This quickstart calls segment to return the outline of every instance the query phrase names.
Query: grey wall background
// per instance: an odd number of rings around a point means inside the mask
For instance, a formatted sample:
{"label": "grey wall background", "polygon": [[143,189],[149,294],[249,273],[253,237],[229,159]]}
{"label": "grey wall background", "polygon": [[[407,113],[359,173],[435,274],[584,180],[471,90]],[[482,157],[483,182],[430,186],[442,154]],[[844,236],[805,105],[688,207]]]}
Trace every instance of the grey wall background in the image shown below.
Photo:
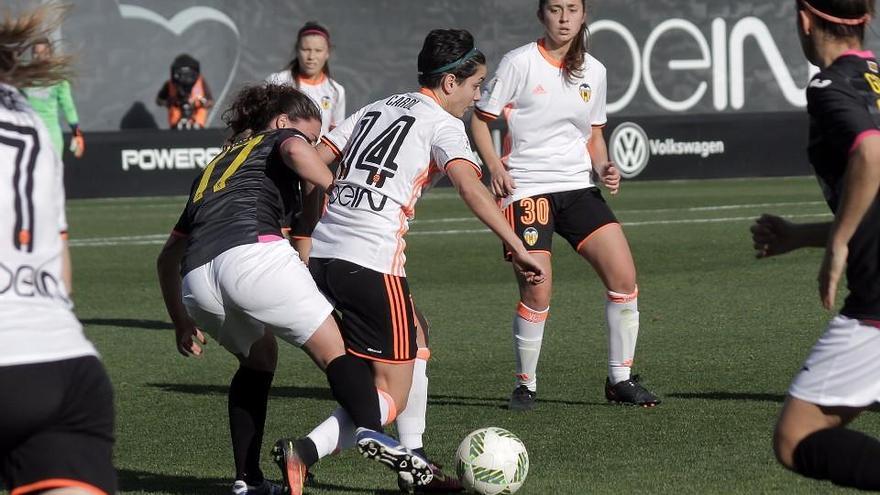
{"label": "grey wall background", "polygon": [[[319,20],[331,29],[335,51],[331,60],[332,75],[347,88],[349,112],[393,92],[416,87],[415,60],[425,34],[432,28],[458,27],[470,30],[490,60],[490,73],[505,52],[540,36],[543,30],[535,18],[536,0],[72,0],[73,8],[60,34],[64,49],[76,55],[79,75],[74,89],[83,127],[91,131],[155,125],[165,128],[165,112],[154,104],[155,95],[168,75],[169,62],[178,54],[186,51],[200,60],[205,77],[217,98],[226,91],[226,98],[244,83],[260,79],[284,66],[291,58],[296,30],[307,20]],[[621,101],[634,77],[633,55],[619,29],[627,31],[636,45],[640,62],[650,35],[672,19],[678,26],[661,33],[646,68],[663,98],[683,101],[705,84],[705,94],[685,110],[670,111],[649,94],[644,70],[630,103],[616,113],[620,116],[714,113],[800,111],[799,105],[788,100],[770,66],[776,65],[777,73],[788,74],[799,89],[805,87],[809,74],[794,31],[794,2],[790,0],[592,0],[592,26],[603,26],[594,34],[592,51],[609,69],[609,101]],[[741,107],[732,107],[729,83],[715,84],[716,75],[732,76],[729,57],[733,46],[743,46],[744,101]],[[753,26],[756,17],[783,62],[770,64],[755,36],[746,36],[744,43],[729,44],[735,26]],[[704,38],[711,60],[692,70],[669,70],[669,61],[703,59],[698,39],[687,28]],[[869,46],[879,46],[880,35],[870,34]],[[211,125],[220,126],[219,111],[212,113]],[[719,93],[728,101],[720,107],[713,102]],[[12,0],[15,8],[36,1]],[[713,24],[721,35],[713,37]],[[607,29],[614,22],[618,31]]]}

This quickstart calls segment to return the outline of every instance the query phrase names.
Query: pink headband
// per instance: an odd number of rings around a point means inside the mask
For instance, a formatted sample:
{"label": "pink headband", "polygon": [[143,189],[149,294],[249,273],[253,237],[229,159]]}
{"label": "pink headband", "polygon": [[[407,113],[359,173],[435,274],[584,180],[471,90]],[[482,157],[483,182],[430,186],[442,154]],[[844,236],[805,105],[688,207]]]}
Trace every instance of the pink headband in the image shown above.
{"label": "pink headband", "polygon": [[801,3],[812,13],[818,17],[832,23],[850,26],[855,26],[869,23],[871,19],[871,14],[866,14],[859,18],[851,19],[837,17],[823,12],[812,6],[805,0],[801,0]]}
{"label": "pink headband", "polygon": [[301,32],[299,35],[300,38],[310,35],[319,35],[323,37],[328,40],[329,40],[329,35],[325,32],[321,30],[317,29],[308,29],[306,30]]}

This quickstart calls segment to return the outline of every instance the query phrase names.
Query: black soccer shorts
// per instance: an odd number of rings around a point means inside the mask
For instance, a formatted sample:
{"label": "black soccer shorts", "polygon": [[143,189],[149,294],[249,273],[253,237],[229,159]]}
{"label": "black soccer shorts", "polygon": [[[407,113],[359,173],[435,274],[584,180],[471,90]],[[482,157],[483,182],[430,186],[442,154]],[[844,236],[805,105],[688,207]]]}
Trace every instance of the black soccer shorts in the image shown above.
{"label": "black soccer shorts", "polygon": [[0,409],[0,477],[11,494],[20,495],[61,488],[79,488],[96,495],[116,494],[116,473],[112,465],[113,429],[113,394],[110,381],[100,361],[94,355],[60,361],[0,367],[0,396],[4,397],[4,405]]}
{"label": "black soccer shorts", "polygon": [[406,278],[381,273],[344,260],[320,258],[310,258],[309,267],[318,287],[334,306],[341,318],[341,330],[347,353],[378,362],[400,363],[415,360],[417,351],[416,333],[413,306]]}
{"label": "black soccer shorts", "polygon": [[[503,212],[509,223],[528,251],[537,252],[552,253],[552,241],[554,232],[558,233],[577,251],[591,235],[606,225],[619,223],[597,187],[583,189],[532,196],[515,201],[505,208]],[[510,252],[505,248],[505,258],[510,259]]]}

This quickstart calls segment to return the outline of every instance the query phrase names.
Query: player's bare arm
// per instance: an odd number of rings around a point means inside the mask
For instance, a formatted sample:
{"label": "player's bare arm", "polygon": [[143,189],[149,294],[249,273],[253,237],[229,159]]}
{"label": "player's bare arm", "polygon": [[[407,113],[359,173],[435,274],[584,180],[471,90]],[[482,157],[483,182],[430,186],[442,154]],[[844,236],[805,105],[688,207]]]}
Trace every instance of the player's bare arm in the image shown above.
{"label": "player's bare arm", "polygon": [[184,255],[186,246],[186,238],[172,234],[166,242],[157,259],[157,268],[160,286],[166,308],[174,325],[177,350],[184,356],[199,356],[203,353],[200,344],[206,344],[207,340],[189,316],[182,302],[182,284],[180,274],[180,265]]}
{"label": "player's bare arm", "polygon": [[513,194],[516,186],[514,181],[504,165],[495,150],[490,131],[487,122],[481,118],[474,112],[471,122],[471,132],[477,151],[490,173],[492,193],[497,197],[507,197]]}
{"label": "player's bare arm", "polygon": [[609,161],[607,146],[602,127],[592,127],[591,136],[588,142],[587,147],[593,166],[594,171],[611,195],[616,195],[619,190],[621,177],[619,171],[613,163]]}
{"label": "player's bare arm", "polygon": [[876,199],[880,185],[880,136],[872,136],[865,138],[850,155],[844,180],[844,185],[840,205],[830,229],[824,258],[818,276],[820,298],[824,307],[830,310],[834,305],[837,287],[845,269],[848,252],[848,245],[867,212]]}
{"label": "player's bare arm", "polygon": [[544,281],[544,273],[538,262],[530,255],[503,216],[494,199],[486,188],[480,181],[478,176],[471,164],[463,160],[453,160],[446,167],[449,178],[461,197],[474,214],[498,236],[508,247],[512,253],[513,261],[517,268],[530,283],[537,285]]}
{"label": "player's bare arm", "polygon": [[316,149],[304,140],[296,138],[291,138],[283,142],[280,148],[281,154],[285,164],[293,170],[304,180],[324,190],[329,189],[333,182],[333,175]]}
{"label": "player's bare arm", "polygon": [[830,222],[799,224],[793,223],[779,216],[770,214],[763,214],[751,227],[752,239],[757,258],[764,258],[784,254],[793,250],[808,247],[824,247],[827,243],[831,226]]}

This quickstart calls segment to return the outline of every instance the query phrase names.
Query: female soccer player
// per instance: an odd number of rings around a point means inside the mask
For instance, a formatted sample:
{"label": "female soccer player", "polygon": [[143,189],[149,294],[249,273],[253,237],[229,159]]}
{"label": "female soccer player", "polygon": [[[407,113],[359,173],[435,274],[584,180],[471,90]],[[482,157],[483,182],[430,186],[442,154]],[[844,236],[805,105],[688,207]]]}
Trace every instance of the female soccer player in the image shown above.
{"label": "female soccer player", "polygon": [[[548,283],[535,286],[518,277],[520,300],[514,317],[513,330],[517,361],[516,382],[509,408],[522,411],[534,408],[536,397],[536,372],[551,296],[551,242],[554,231],[562,236],[595,270],[608,290],[605,304],[609,343],[608,373],[605,390],[607,400],[650,407],[661,402],[630,374],[639,327],[635,268],[625,234],[593,181],[598,177],[612,195],[618,192],[620,175],[609,160],[602,129],[606,123],[606,68],[586,51],[585,0],[539,0],[537,16],[545,28],[544,38],[506,53],[476,108],[471,128],[478,151],[491,172],[493,193],[503,200],[504,213],[517,234],[526,242],[546,273]],[[509,131],[503,159],[495,152],[487,123],[504,115]]]}
{"label": "female soccer player", "polygon": [[[394,95],[362,108],[324,137],[319,150],[327,163],[341,159],[334,187],[329,191],[326,210],[313,232],[310,268],[320,289],[330,298],[339,313],[347,352],[371,362],[377,387],[386,393],[382,400],[383,424],[394,420],[397,411],[406,411],[417,351],[414,313],[405,271],[404,238],[421,192],[435,179],[446,174],[475,215],[500,237],[510,251],[514,264],[525,283],[541,283],[543,278],[542,270],[506,222],[489,191],[480,182],[480,169],[475,162],[461,118],[479,97],[479,89],[486,73],[484,55],[475,47],[473,37],[464,30],[435,30],[428,34],[418,58],[420,91]],[[295,441],[279,440],[277,448],[289,462],[306,468],[325,455],[354,443],[350,421],[340,409],[305,438]],[[434,474],[408,473],[403,465],[405,449],[399,449],[368,433],[357,436],[357,445],[363,454],[390,465],[411,484],[424,485],[432,480]]]}
{"label": "female soccer player", "polygon": [[773,256],[804,247],[825,247],[825,255],[818,275],[820,300],[826,309],[833,309],[839,281],[846,269],[849,293],[839,314],[833,317],[791,384],[774,434],[774,449],[778,460],[786,467],[806,477],[829,480],[836,484],[868,490],[880,490],[880,440],[844,427],[875,402],[880,401],[880,199],[880,117],[876,111],[880,97],[880,69],[872,52],[863,51],[864,32],[874,13],[874,0],[797,0],[798,31],[806,59],[823,70],[812,78],[807,90],[810,131],[808,154],[828,204],[835,216],[831,223],[793,224],[774,215],[763,215],[751,228],[758,258]]}
{"label": "female soccer player", "polygon": [[321,108],[322,123],[321,130],[322,136],[345,120],[345,91],[343,86],[331,78],[329,63],[331,49],[329,29],[315,22],[308,22],[298,31],[295,49],[295,56],[284,70],[272,74],[266,79],[268,83],[291,85],[307,94]]}
{"label": "female soccer player", "polygon": [[[360,359],[347,355],[330,306],[289,243],[281,237],[282,219],[298,210],[297,185],[304,180],[323,190],[330,186],[334,178],[313,147],[320,135],[320,111],[306,95],[291,87],[266,84],[244,88],[224,116],[235,140],[221,152],[195,181],[186,207],[158,259],[159,277],[165,303],[175,327],[178,351],[184,355],[201,355],[202,328],[239,359],[240,366],[231,383],[229,393],[230,425],[236,469],[235,495],[278,492],[264,480],[259,464],[268,395],[277,361],[276,336],[304,349],[326,374],[333,394],[358,426],[380,431],[379,404],[369,367]],[[284,475],[295,480],[306,473],[291,472]]]}
{"label": "female soccer player", "polygon": [[93,345],[84,336],[81,325],[71,310],[68,250],[66,240],[65,194],[61,159],[52,146],[52,136],[18,88],[53,85],[69,78],[68,59],[50,54],[28,60],[20,56],[60,25],[62,9],[43,5],[0,20],[0,201],[4,206],[0,221],[0,265],[5,273],[16,274],[0,293],[0,395],[4,398],[0,413],[0,479],[10,494],[103,495],[117,493],[116,473],[112,465],[113,433],[113,394],[110,382]]}

